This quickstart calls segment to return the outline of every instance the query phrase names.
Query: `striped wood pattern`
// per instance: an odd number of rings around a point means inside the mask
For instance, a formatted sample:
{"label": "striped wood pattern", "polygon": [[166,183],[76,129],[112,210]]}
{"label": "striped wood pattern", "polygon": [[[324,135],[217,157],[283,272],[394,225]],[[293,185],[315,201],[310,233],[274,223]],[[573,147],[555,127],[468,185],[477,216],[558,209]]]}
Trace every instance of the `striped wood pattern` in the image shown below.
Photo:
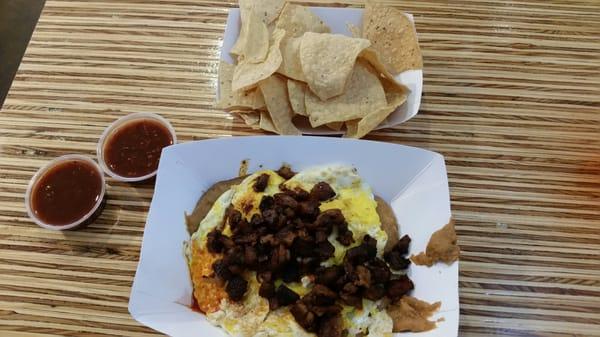
{"label": "striped wood pattern", "polygon": [[[460,274],[461,314],[460,336],[600,336],[600,5],[598,1],[459,0],[455,1],[415,0],[394,3],[414,14],[424,56],[425,82],[421,114],[399,127],[376,132],[368,138],[422,147],[443,153],[447,160],[453,207],[463,253]],[[236,5],[233,1],[203,0],[48,0],[0,117],[0,336],[70,335],[149,336],[154,332],[136,323],[127,313],[127,302],[152,191],[151,184],[133,186],[109,180],[109,202],[101,218],[86,230],[57,234],[37,227],[27,220],[22,200],[27,182],[36,169],[52,158],[65,153],[94,154],[95,144],[103,128],[114,119],[130,112],[149,111],[168,117],[183,141],[228,135],[258,134],[228,114],[212,109],[218,54],[228,8]]]}

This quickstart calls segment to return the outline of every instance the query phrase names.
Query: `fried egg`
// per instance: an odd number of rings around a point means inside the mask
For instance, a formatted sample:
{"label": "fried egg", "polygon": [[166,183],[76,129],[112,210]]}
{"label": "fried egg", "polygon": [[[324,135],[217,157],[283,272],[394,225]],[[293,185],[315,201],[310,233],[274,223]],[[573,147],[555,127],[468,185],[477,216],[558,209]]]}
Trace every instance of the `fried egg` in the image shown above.
{"label": "fried egg", "polygon": [[[281,191],[282,186],[291,189],[298,187],[310,191],[315,184],[323,181],[329,184],[336,193],[336,197],[321,204],[320,211],[337,208],[341,210],[354,237],[355,244],[346,247],[337,242],[335,229],[329,238],[335,249],[334,256],[321,264],[328,265],[341,263],[345,252],[362,241],[362,237],[367,234],[376,239],[378,255],[382,256],[384,247],[387,241],[387,234],[383,231],[376,209],[376,204],[371,188],[360,178],[355,169],[347,165],[326,165],[303,170],[287,181],[272,170],[262,170],[250,175],[219,197],[185,247],[194,285],[194,293],[199,304],[206,300],[211,301],[208,307],[215,308],[207,313],[207,318],[212,324],[222,327],[230,336],[249,337],[267,337],[282,336],[297,337],[316,336],[299,326],[286,307],[270,312],[268,301],[257,294],[260,284],[256,281],[255,272],[249,273],[245,279],[249,282],[244,300],[240,303],[230,302],[226,296],[220,297],[223,288],[209,291],[197,291],[197,289],[206,290],[206,276],[201,276],[212,272],[211,265],[219,256],[207,252],[206,248],[207,234],[215,228],[224,226],[223,221],[226,210],[231,206],[238,210],[248,220],[259,211],[260,202],[264,195],[273,195]],[[392,320],[385,310],[378,308],[379,303],[364,299],[362,310],[345,306],[342,315],[344,325],[348,332],[348,336],[354,336],[361,333],[366,336],[391,336]],[[290,288],[301,296],[309,292],[313,285],[310,277],[304,276],[301,282],[285,283]],[[256,192],[253,188],[256,178],[262,174],[269,175],[268,185],[263,192]],[[223,231],[223,235],[231,235],[231,231],[226,223]]]}

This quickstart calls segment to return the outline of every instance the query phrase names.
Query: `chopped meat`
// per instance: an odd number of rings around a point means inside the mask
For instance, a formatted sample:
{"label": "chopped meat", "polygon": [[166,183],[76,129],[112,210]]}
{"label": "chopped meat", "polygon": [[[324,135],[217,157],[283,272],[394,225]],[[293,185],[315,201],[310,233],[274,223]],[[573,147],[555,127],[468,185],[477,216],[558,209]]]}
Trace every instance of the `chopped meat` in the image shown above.
{"label": "chopped meat", "polygon": [[340,305],[332,304],[333,305],[321,306],[314,306],[311,308],[313,313],[318,317],[335,315],[340,313],[342,311],[342,307]]}
{"label": "chopped meat", "polygon": [[315,252],[315,246],[313,242],[297,237],[294,241],[291,248],[291,252],[292,250],[296,256],[303,257],[310,257],[314,256]]}
{"label": "chopped meat", "polygon": [[276,171],[278,175],[279,175],[286,180],[288,180],[292,178],[296,173],[288,166],[287,165],[283,165],[280,169]]}
{"label": "chopped meat", "polygon": [[235,245],[234,241],[229,237],[224,235],[220,235],[219,238],[219,240],[226,251],[234,247]]}
{"label": "chopped meat", "polygon": [[274,235],[272,234],[268,234],[263,236],[259,239],[260,244],[270,246],[277,246],[280,244],[280,240]]}
{"label": "chopped meat", "polygon": [[394,251],[396,251],[402,255],[406,255],[408,252],[411,239],[408,235],[404,235],[396,244],[393,248]]}
{"label": "chopped meat", "polygon": [[280,245],[276,247],[278,248],[272,250],[270,262],[270,268],[272,268],[272,270],[276,270],[282,267],[285,263],[289,261],[291,257],[290,251],[282,245]]}
{"label": "chopped meat", "polygon": [[212,265],[212,268],[216,276],[222,280],[226,281],[232,278],[233,275],[229,270],[227,265],[223,259],[218,259],[220,260],[216,260]]}
{"label": "chopped meat", "polygon": [[233,301],[241,301],[244,295],[247,290],[247,281],[242,278],[243,277],[237,276],[233,276],[227,283],[225,290],[229,297]]}
{"label": "chopped meat", "polygon": [[284,285],[280,285],[277,289],[275,295],[279,306],[285,306],[290,305],[294,303],[300,299],[299,295]]}
{"label": "chopped meat", "polygon": [[292,197],[287,194],[283,193],[277,193],[272,197],[274,197],[275,205],[286,208],[291,208],[289,209],[295,210],[298,206],[298,202]]}
{"label": "chopped meat", "polygon": [[318,259],[314,258],[302,258],[300,264],[300,270],[301,274],[310,274],[314,273],[315,269],[319,266],[320,262]]}
{"label": "chopped meat", "polygon": [[368,235],[364,235],[363,240],[363,244],[367,245],[367,246],[376,248],[377,244],[377,240],[373,238],[370,235],[366,234]]}
{"label": "chopped meat", "polygon": [[279,215],[275,209],[267,209],[269,210],[265,210],[262,214],[264,222],[264,223],[268,228],[273,229],[277,229],[279,228],[285,223],[281,216]]}
{"label": "chopped meat", "polygon": [[257,280],[262,283],[270,282],[273,281],[273,275],[271,271],[267,270],[262,270],[257,273]]}
{"label": "chopped meat", "polygon": [[371,273],[372,283],[387,283],[391,276],[391,272],[387,264],[383,260],[376,258],[367,263],[367,267],[368,267]]}
{"label": "chopped meat", "polygon": [[258,238],[258,233],[254,232],[251,232],[247,233],[238,233],[234,234],[233,239],[236,244],[240,245],[249,244],[253,244],[257,242]]}
{"label": "chopped meat", "polygon": [[386,292],[385,288],[383,284],[376,284],[372,285],[363,291],[363,297],[373,301],[377,301],[385,296]]}
{"label": "chopped meat", "polygon": [[398,279],[393,279],[389,281],[387,289],[387,295],[393,303],[398,300],[414,288],[413,282],[405,275],[401,275]]}
{"label": "chopped meat", "polygon": [[297,235],[292,229],[288,228],[285,228],[281,230],[276,234],[276,237],[280,242],[289,247],[293,244],[294,240],[297,236]]}
{"label": "chopped meat", "polygon": [[232,230],[237,227],[238,223],[242,220],[242,214],[237,210],[233,208],[229,208],[227,213],[228,213],[227,217],[228,215],[229,224]]}
{"label": "chopped meat", "polygon": [[296,261],[292,260],[284,266],[281,272],[281,277],[283,281],[287,283],[300,281],[301,276],[300,267],[298,263]]}
{"label": "chopped meat", "polygon": [[328,240],[328,236],[330,235],[324,231],[319,230],[314,233],[315,237],[315,242],[318,243],[323,242]]}
{"label": "chopped meat", "polygon": [[237,233],[247,233],[252,232],[252,228],[248,222],[244,219],[240,219],[235,225],[231,224],[231,229],[234,234]]}
{"label": "chopped meat", "polygon": [[311,312],[306,304],[301,301],[299,301],[290,307],[290,312],[298,324],[302,327],[308,332],[312,332],[316,331],[317,323],[315,315]]}
{"label": "chopped meat", "polygon": [[255,184],[254,182],[253,188],[255,192],[264,192],[268,184],[269,176],[269,175],[265,173],[266,174],[262,174],[255,179]]}
{"label": "chopped meat", "polygon": [[259,296],[263,297],[264,298],[271,298],[276,295],[275,294],[275,288],[274,283],[270,282],[264,282],[260,284],[259,292]]}
{"label": "chopped meat", "polygon": [[326,260],[334,255],[335,248],[329,241],[325,240],[325,241],[321,242],[316,245],[314,253],[322,260]]}
{"label": "chopped meat", "polygon": [[317,270],[315,283],[321,284],[333,287],[338,279],[344,275],[344,269],[340,266],[335,265],[333,266],[327,267]]}
{"label": "chopped meat", "polygon": [[349,283],[351,282],[347,283],[342,287],[342,293],[345,294],[353,294],[357,293],[359,289],[358,286],[353,283]]}
{"label": "chopped meat", "polygon": [[319,214],[319,210],[320,204],[318,201],[314,200],[305,200],[307,201],[302,201],[298,203],[297,212],[301,217],[309,221],[314,221],[317,217]]}
{"label": "chopped meat", "polygon": [[259,208],[261,212],[264,212],[265,210],[273,208],[274,204],[274,200],[272,196],[265,196],[267,195],[263,196],[259,205]]}
{"label": "chopped meat", "polygon": [[324,306],[333,305],[338,297],[336,293],[324,285],[316,284],[311,291],[308,296],[312,297],[315,305],[320,306]]}
{"label": "chopped meat", "polygon": [[342,302],[343,303],[349,306],[353,306],[359,309],[362,309],[362,299],[360,295],[358,294],[350,294],[342,292],[340,295]]}
{"label": "chopped meat", "polygon": [[348,246],[355,242],[354,241],[352,232],[350,230],[346,229],[345,231],[338,231],[338,235],[336,239],[336,240],[342,244],[342,245],[347,246]]}
{"label": "chopped meat", "polygon": [[281,214],[287,219],[291,219],[293,220],[295,218],[296,214],[294,209],[287,207],[282,209]]}
{"label": "chopped meat", "polygon": [[320,182],[316,184],[315,184],[311,190],[310,193],[310,197],[313,199],[321,201],[325,201],[335,197],[336,194],[329,184],[325,182]]}
{"label": "chopped meat", "polygon": [[325,228],[335,226],[342,226],[347,225],[343,214],[342,214],[341,210],[337,209],[330,209],[323,212],[318,215],[315,221],[315,227],[321,228]]}
{"label": "chopped meat", "polygon": [[405,258],[396,250],[392,250],[384,254],[384,258],[389,265],[391,269],[396,270],[402,270],[407,268],[410,264],[410,260]]}
{"label": "chopped meat", "polygon": [[366,262],[370,259],[368,246],[361,244],[361,245],[348,249],[345,255],[344,260],[355,266]]}
{"label": "chopped meat", "polygon": [[364,287],[370,287],[371,283],[371,274],[369,270],[365,267],[361,265],[360,265],[355,268],[354,275],[356,275],[356,279],[353,283],[357,286]]}
{"label": "chopped meat", "polygon": [[216,229],[213,230],[207,234],[207,248],[210,253],[221,253],[223,249],[223,244],[220,238],[222,236],[221,232]]}
{"label": "chopped meat", "polygon": [[298,187],[291,189],[282,184],[280,187],[282,191],[292,197],[296,200],[299,201],[303,201],[308,199],[310,194],[306,191]]}
{"label": "chopped meat", "polygon": [[250,225],[255,228],[261,227],[263,224],[263,218],[261,214],[257,213],[253,215],[250,222]]}
{"label": "chopped meat", "polygon": [[235,264],[231,264],[227,266],[228,269],[232,275],[238,275],[242,274],[244,269],[242,265]]}
{"label": "chopped meat", "polygon": [[255,247],[251,246],[245,246],[244,251],[244,262],[246,266],[251,267],[255,267],[258,261],[257,251]]}
{"label": "chopped meat", "polygon": [[227,251],[224,257],[224,259],[227,265],[231,265],[235,264],[242,265],[244,261],[244,255],[243,248],[240,246],[235,246]]}
{"label": "chopped meat", "polygon": [[320,322],[319,327],[317,334],[317,337],[342,337],[343,325],[341,315],[338,314],[336,315],[326,317]]}
{"label": "chopped meat", "polygon": [[275,310],[280,307],[279,303],[276,297],[272,297],[268,299],[269,304],[269,308],[271,311]]}

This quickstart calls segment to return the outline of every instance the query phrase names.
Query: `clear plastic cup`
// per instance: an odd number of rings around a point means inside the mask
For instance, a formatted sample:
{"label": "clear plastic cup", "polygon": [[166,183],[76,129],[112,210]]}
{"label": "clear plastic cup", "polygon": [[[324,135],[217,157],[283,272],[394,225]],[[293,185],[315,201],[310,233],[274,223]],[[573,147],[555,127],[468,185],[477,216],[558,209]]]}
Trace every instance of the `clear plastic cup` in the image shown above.
{"label": "clear plastic cup", "polygon": [[134,121],[143,120],[148,120],[148,119],[159,122],[162,125],[168,130],[171,136],[173,145],[177,143],[175,131],[169,121],[159,115],[152,113],[133,113],[120,118],[115,121],[105,129],[100,138],[97,145],[97,157],[100,166],[105,173],[116,180],[124,182],[140,182],[151,178],[156,175],[157,170],[145,175],[137,177],[124,177],[112,171],[105,161],[104,152],[105,143],[110,139],[111,135],[121,127]]}
{"label": "clear plastic cup", "polygon": [[[74,154],[67,155],[64,155],[54,159],[45,166],[39,169],[30,180],[25,195],[25,203],[27,214],[32,221],[41,227],[53,230],[63,230],[72,229],[85,226],[94,220],[101,212],[105,203],[105,181],[103,172],[99,165],[93,160],[86,156]],[[68,161],[81,161],[90,164],[97,172],[101,180],[101,189],[99,197],[94,206],[83,216],[72,223],[61,225],[54,225],[45,222],[36,216],[31,204],[32,193],[34,188],[40,179],[51,169],[62,163]]]}

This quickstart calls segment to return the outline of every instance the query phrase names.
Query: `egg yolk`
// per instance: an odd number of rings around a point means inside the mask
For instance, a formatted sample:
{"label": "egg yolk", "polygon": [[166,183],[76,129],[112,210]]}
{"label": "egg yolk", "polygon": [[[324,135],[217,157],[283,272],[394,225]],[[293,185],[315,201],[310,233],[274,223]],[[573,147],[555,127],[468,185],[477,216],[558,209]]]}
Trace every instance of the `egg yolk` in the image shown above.
{"label": "egg yolk", "polygon": [[220,306],[221,300],[226,297],[226,293],[221,283],[215,278],[210,276],[213,274],[212,265],[219,257],[218,255],[209,253],[207,250],[194,247],[191,260],[190,271],[194,288],[194,297],[197,301],[198,307],[203,313],[210,313],[219,310]]}

